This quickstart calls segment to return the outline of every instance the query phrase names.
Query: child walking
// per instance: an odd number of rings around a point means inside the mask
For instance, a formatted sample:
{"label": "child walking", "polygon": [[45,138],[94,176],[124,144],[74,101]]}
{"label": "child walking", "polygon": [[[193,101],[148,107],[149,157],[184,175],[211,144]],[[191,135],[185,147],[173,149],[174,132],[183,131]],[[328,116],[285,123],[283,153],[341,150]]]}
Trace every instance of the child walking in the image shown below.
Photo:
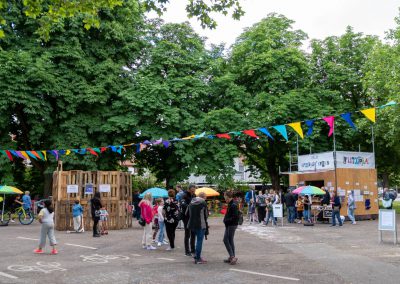
{"label": "child walking", "polygon": [[266,213],[267,217],[266,216],[265,220],[264,226],[267,226],[269,222],[270,218],[271,219],[271,223],[273,223],[273,225],[276,225],[276,221],[273,215],[273,204],[271,200],[271,198],[267,198],[267,203],[266,207],[267,215]]}
{"label": "child walking", "polygon": [[73,221],[74,229],[76,233],[80,233],[84,231],[82,222],[83,220],[83,208],[80,203],[79,199],[77,199],[76,198],[75,203],[72,208],[73,217]]}
{"label": "child walking", "polygon": [[38,219],[41,224],[41,231],[40,240],[38,248],[34,250],[34,253],[41,254],[43,253],[43,248],[45,247],[46,243],[46,237],[50,238],[49,239],[50,244],[53,248],[51,252],[53,255],[59,253],[56,249],[56,240],[54,234],[54,210],[52,206],[52,204],[50,200],[45,200],[44,203],[44,207],[40,212],[38,216]]}
{"label": "child walking", "polygon": [[168,244],[168,242],[165,242],[164,237],[165,225],[163,211],[164,204],[164,200],[160,198],[160,199],[157,200],[158,206],[157,213],[158,217],[159,233],[158,238],[158,242],[157,246],[159,247],[163,244]]}
{"label": "child walking", "polygon": [[108,228],[107,224],[108,216],[109,215],[105,207],[102,207],[100,210],[100,231],[101,235],[108,235]]}

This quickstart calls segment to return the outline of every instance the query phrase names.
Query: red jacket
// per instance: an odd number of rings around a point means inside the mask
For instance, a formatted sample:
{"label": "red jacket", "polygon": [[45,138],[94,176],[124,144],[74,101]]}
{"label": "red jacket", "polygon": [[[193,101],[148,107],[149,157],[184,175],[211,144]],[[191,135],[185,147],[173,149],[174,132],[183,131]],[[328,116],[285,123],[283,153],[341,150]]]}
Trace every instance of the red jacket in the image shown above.
{"label": "red jacket", "polygon": [[148,201],[146,201],[142,200],[139,204],[139,206],[141,209],[141,215],[144,220],[145,220],[146,224],[150,224],[152,222],[154,214],[151,206]]}

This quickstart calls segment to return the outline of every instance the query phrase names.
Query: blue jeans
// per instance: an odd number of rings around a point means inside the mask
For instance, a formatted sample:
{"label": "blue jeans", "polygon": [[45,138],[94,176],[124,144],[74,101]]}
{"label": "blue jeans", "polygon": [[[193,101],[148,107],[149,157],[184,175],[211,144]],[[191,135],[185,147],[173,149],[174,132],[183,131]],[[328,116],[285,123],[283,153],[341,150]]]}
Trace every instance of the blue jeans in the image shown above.
{"label": "blue jeans", "polygon": [[348,216],[352,223],[356,222],[355,221],[354,212],[354,208],[352,209],[348,208]]}
{"label": "blue jeans", "polygon": [[333,210],[332,215],[332,225],[335,226],[336,224],[336,222],[335,217],[336,217],[338,221],[340,226],[342,226],[342,223],[340,217],[340,211],[338,210]]}
{"label": "blue jeans", "polygon": [[195,229],[196,238],[195,255],[195,260],[200,260],[201,258],[202,247],[203,241],[205,234],[206,229],[197,229],[196,231]]}
{"label": "blue jeans", "polygon": [[164,239],[164,229],[165,225],[164,221],[160,221],[158,222],[159,226],[159,231],[158,242],[162,243]]}
{"label": "blue jeans", "polygon": [[310,210],[304,210],[303,214],[304,216],[304,221],[309,221],[311,218],[311,214]]}
{"label": "blue jeans", "polygon": [[294,222],[296,215],[296,210],[294,206],[289,206],[288,209],[288,222],[290,223],[294,223]]}
{"label": "blue jeans", "polygon": [[273,216],[273,212],[274,211],[270,210],[269,209],[268,214],[265,221],[266,225],[268,225],[270,218],[271,220],[271,224],[272,222],[275,226],[276,225],[276,221],[274,217]]}

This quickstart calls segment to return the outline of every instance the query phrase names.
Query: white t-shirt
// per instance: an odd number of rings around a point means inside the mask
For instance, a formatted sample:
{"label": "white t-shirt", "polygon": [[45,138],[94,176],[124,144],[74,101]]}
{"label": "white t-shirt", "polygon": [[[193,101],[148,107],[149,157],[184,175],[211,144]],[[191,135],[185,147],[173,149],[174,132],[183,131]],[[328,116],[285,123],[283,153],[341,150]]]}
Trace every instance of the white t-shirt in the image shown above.
{"label": "white t-shirt", "polygon": [[160,222],[164,222],[163,210],[163,206],[158,206],[157,212],[158,214],[158,221]]}
{"label": "white t-shirt", "polygon": [[42,218],[41,219],[42,223],[50,224],[54,224],[54,212],[50,213],[47,208],[42,208],[38,216]]}

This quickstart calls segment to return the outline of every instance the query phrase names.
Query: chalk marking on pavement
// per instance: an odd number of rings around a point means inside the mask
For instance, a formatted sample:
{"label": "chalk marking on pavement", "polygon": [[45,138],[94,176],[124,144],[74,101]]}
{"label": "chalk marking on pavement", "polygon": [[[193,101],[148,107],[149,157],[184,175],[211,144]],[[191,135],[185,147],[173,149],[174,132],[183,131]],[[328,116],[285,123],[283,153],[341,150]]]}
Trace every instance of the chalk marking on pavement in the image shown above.
{"label": "chalk marking on pavement", "polygon": [[3,272],[0,272],[0,276],[2,276],[12,279],[17,279],[19,278],[13,275],[8,274]]}
{"label": "chalk marking on pavement", "polygon": [[65,245],[72,246],[80,247],[85,248],[96,250],[98,249],[93,247],[80,245],[77,244],[65,243]]}
{"label": "chalk marking on pavement", "polygon": [[300,279],[288,277],[281,276],[268,274],[260,273],[251,271],[236,269],[230,269],[230,271],[242,272],[245,273],[257,275],[270,277],[275,278],[284,279],[286,280],[299,281]]}
{"label": "chalk marking on pavement", "polygon": [[30,238],[22,237],[16,237],[19,239],[30,240],[35,241],[39,241],[39,239]]}
{"label": "chalk marking on pavement", "polygon": [[156,259],[163,260],[173,261],[176,259],[166,258],[158,258]]}

